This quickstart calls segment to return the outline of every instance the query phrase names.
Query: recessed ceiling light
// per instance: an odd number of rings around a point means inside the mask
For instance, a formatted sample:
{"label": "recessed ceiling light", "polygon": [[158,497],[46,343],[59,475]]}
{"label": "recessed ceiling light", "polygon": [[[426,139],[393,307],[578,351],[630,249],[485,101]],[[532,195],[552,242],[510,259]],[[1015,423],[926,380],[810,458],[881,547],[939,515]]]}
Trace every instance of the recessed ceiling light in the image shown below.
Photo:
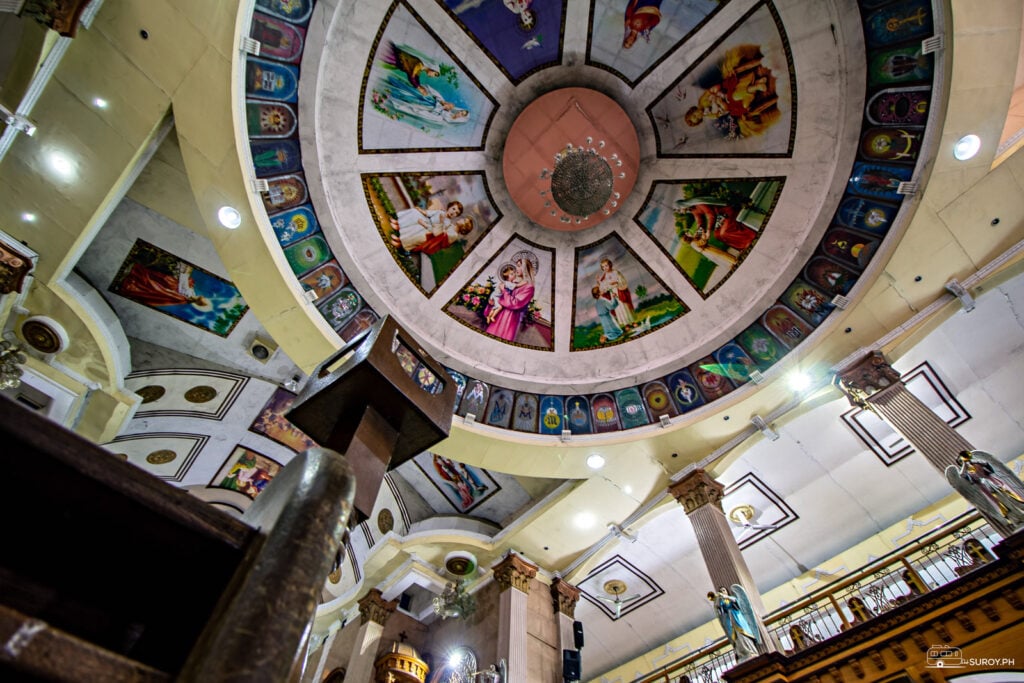
{"label": "recessed ceiling light", "polygon": [[99,97],[93,98],[93,105],[99,109],[105,109],[109,106],[109,102],[103,98]]}
{"label": "recessed ceiling light", "polygon": [[805,373],[801,372],[794,372],[789,378],[788,382],[791,389],[798,392],[803,391],[809,388],[811,384],[811,377]]}
{"label": "recessed ceiling light", "polygon": [[605,463],[605,458],[598,454],[591,454],[587,459],[587,465],[592,469],[599,469],[603,467]]}
{"label": "recessed ceiling light", "polygon": [[21,220],[25,222],[35,222],[37,219],[37,215],[33,213],[29,212],[25,212],[21,214]]}
{"label": "recessed ceiling light", "polygon": [[961,138],[955,143],[953,153],[955,158],[962,161],[967,160],[975,156],[980,149],[981,141],[977,135],[969,134]]}
{"label": "recessed ceiling light", "polygon": [[222,206],[218,211],[218,219],[222,226],[229,229],[235,229],[239,227],[241,223],[241,213],[236,209],[229,206]]}
{"label": "recessed ceiling light", "polygon": [[71,179],[75,174],[75,164],[68,156],[61,152],[56,151],[50,153],[48,158],[51,168],[64,179]]}

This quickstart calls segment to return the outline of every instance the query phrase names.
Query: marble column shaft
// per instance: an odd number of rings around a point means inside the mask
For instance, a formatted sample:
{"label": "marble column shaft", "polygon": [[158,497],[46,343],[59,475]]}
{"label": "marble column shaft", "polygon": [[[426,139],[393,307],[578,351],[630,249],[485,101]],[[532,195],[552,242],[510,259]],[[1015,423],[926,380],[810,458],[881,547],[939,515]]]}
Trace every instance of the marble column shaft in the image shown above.
{"label": "marble column shaft", "polygon": [[721,500],[724,487],[699,468],[669,488],[669,492],[682,504],[693,527],[700,550],[713,585],[708,587],[708,591],[717,591],[721,586],[729,590],[733,584],[739,584],[746,591],[755,614],[764,652],[777,649],[763,623],[764,608],[763,601],[743,557],[721,505]]}
{"label": "marble column shaft", "polygon": [[864,359],[838,374],[840,387],[852,405],[871,410],[899,433],[926,459],[944,475],[946,467],[957,464],[956,458],[961,450],[973,450],[972,445],[904,386],[899,372],[892,368],[879,351],[872,351]]}
{"label": "marble column shaft", "polygon": [[501,590],[499,598],[498,657],[506,660],[508,671],[508,679],[506,683],[528,683],[528,598],[530,582],[536,575],[538,568],[514,554],[509,554],[493,568],[494,577]]}
{"label": "marble column shaft", "polygon": [[397,606],[397,601],[385,601],[378,589],[372,589],[359,602],[361,624],[346,669],[346,680],[365,682],[373,680],[375,663],[386,620],[393,613]]}
{"label": "marble column shaft", "polygon": [[574,610],[580,595],[579,589],[560,578],[555,578],[551,585],[551,593],[554,609],[558,623],[559,650],[576,649],[574,630]]}

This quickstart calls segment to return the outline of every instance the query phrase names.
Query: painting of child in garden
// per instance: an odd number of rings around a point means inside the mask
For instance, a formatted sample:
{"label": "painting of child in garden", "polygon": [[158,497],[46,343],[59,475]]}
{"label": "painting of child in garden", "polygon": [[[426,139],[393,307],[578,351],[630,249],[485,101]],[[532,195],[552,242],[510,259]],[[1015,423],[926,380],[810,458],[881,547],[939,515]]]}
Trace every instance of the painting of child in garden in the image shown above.
{"label": "painting of child in garden", "polygon": [[764,228],[781,192],[783,182],[781,178],[757,179],[716,179],[685,181],[657,181],[637,219],[663,251],[672,259],[693,287],[706,298],[725,282],[754,247]]}
{"label": "painting of child in garden", "polygon": [[362,151],[437,149],[482,149],[483,135],[495,107],[494,101],[475,81],[405,4],[396,4],[385,20],[386,25],[373,50],[363,89],[363,108],[360,118],[360,145]]}
{"label": "painting of child in garden", "polygon": [[498,252],[457,294],[445,307],[445,312],[460,322],[486,335],[513,345],[548,350],[553,349],[553,251],[514,235]]}
{"label": "painting of child in garden", "polygon": [[792,135],[795,124],[792,103],[794,99],[791,58],[783,30],[770,4],[763,4],[749,14],[691,68],[670,85],[648,109],[657,134],[659,153],[664,156],[786,156],[792,152]]}
{"label": "painting of child in garden", "polygon": [[109,287],[110,291],[137,303],[222,337],[228,336],[249,308],[236,287],[229,281],[181,259],[173,254],[140,239],[135,242]]}
{"label": "painting of child in garden", "polygon": [[640,260],[614,232],[600,241],[576,250],[576,281],[574,285],[574,320],[571,350],[593,349],[624,342],[644,335],[682,316],[688,309]]}
{"label": "painting of child in garden", "polygon": [[500,215],[490,198],[484,177],[481,173],[408,174],[368,174],[363,176],[364,190],[380,234],[398,264],[413,283],[429,297],[472,249],[473,245],[496,223]]}

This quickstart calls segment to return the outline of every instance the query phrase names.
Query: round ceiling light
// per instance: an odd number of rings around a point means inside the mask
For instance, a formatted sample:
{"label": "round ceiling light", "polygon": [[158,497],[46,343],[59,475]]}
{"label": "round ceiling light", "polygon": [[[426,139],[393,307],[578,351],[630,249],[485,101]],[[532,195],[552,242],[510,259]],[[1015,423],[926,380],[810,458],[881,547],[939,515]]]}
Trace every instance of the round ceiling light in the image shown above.
{"label": "round ceiling light", "polygon": [[222,206],[218,211],[218,219],[222,226],[229,229],[235,229],[239,227],[241,223],[241,213],[236,209],[229,206]]}
{"label": "round ceiling light", "polygon": [[962,161],[969,160],[977,154],[981,145],[981,139],[976,135],[972,134],[968,134],[959,139],[954,146],[953,154],[955,158]]}
{"label": "round ceiling light", "polygon": [[595,470],[599,469],[603,467],[605,463],[605,458],[598,454],[591,454],[587,459],[587,464],[590,468]]}

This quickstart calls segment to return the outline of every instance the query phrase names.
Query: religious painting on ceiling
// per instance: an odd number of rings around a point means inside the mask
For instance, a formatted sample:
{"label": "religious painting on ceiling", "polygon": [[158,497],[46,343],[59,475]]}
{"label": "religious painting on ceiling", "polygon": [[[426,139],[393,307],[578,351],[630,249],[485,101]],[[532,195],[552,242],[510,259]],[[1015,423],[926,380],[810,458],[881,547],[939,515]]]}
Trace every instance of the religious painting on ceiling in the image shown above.
{"label": "religious painting on ceiling", "polygon": [[260,55],[287,62],[296,63],[300,61],[304,46],[305,30],[281,19],[254,11],[252,24],[250,30],[250,36],[260,42]]}
{"label": "religious painting on ceiling", "polygon": [[301,24],[307,21],[311,14],[313,6],[315,0],[256,0],[256,4],[257,8],[268,13],[293,23]]}
{"label": "religious painting on ceiling", "polygon": [[754,7],[740,22],[665,90],[647,110],[656,134],[658,154],[663,157],[747,156],[784,157],[791,155],[796,126],[795,104],[796,96],[792,57],[786,35],[773,5],[766,3]]}
{"label": "religious painting on ceiling", "polygon": [[248,306],[235,286],[230,282],[139,238],[134,244],[109,287],[109,291],[159,312],[223,337],[228,336],[248,310]]}
{"label": "religious painting on ceiling", "polygon": [[591,5],[587,63],[611,71],[632,86],[638,82],[729,1],[727,0],[601,0],[595,0]]}
{"label": "religious painting on ceiling", "polygon": [[270,102],[255,100],[246,100],[246,116],[247,130],[250,138],[288,138],[294,135],[297,129],[297,117],[291,105],[283,102]]}
{"label": "religious painting on ceiling", "polygon": [[414,457],[414,462],[420,470],[456,511],[462,514],[466,514],[502,489],[486,470],[461,463],[431,452],[424,452]]}
{"label": "religious painting on ceiling", "polygon": [[685,314],[689,310],[616,234],[612,233],[599,241],[576,250],[574,294],[573,330],[570,351],[593,349],[626,342],[644,335],[669,323]]}
{"label": "religious painting on ceiling", "polygon": [[492,201],[483,173],[456,173],[363,174],[363,182],[365,195],[382,239],[403,272],[428,298],[442,284],[478,241],[502,217]]}
{"label": "religious painting on ceiling", "polygon": [[508,78],[515,84],[543,68],[561,63],[563,29],[566,4],[564,0],[438,0],[482,48]]}
{"label": "religious painting on ceiling", "polygon": [[706,299],[727,280],[756,244],[775,206],[783,185],[783,178],[738,179],[714,179],[687,181],[656,181],[636,220],[650,234],[654,241],[674,262],[693,287]]}
{"label": "religious painting on ceiling", "polygon": [[443,309],[448,315],[474,330],[516,346],[551,351],[553,347],[554,258],[552,250],[530,242],[518,236],[512,236],[492,258],[456,295]]}
{"label": "religious painting on ceiling", "polygon": [[250,427],[250,431],[263,435],[295,451],[300,452],[317,445],[314,441],[297,428],[289,421],[285,417],[295,399],[296,395],[283,389],[276,389]]}
{"label": "religious painting on ceiling", "polygon": [[233,451],[211,482],[211,486],[239,492],[254,500],[262,491],[266,485],[280,470],[282,466],[271,458],[239,445]]}
{"label": "religious painting on ceiling", "polygon": [[493,99],[405,3],[396,3],[387,14],[374,44],[364,77],[361,98],[363,104],[359,118],[360,152],[411,151],[431,149],[482,149],[484,136],[496,106]]}

